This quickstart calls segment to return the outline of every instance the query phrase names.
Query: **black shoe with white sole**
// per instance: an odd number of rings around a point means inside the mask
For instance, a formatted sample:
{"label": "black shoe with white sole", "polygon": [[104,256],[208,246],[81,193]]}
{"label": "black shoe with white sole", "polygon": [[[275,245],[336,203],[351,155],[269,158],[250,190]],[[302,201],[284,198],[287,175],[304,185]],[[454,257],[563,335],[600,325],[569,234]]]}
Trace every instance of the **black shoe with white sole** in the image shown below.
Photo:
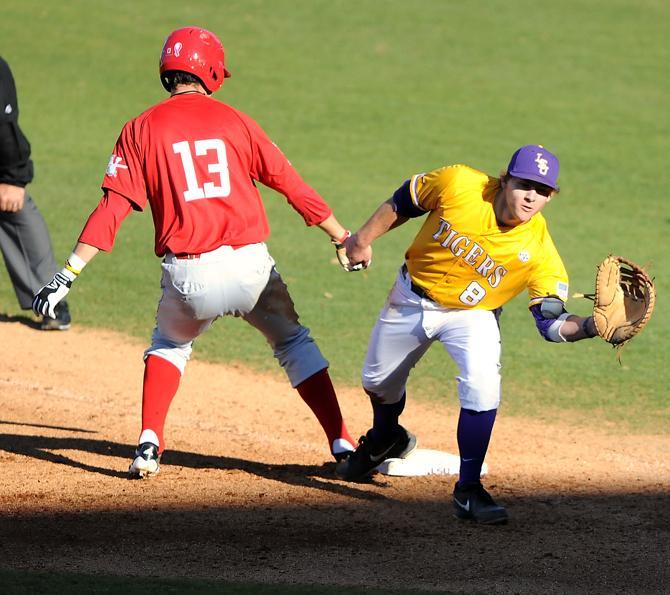
{"label": "black shoe with white sole", "polygon": [[49,331],[54,330],[62,331],[67,330],[71,327],[71,316],[67,302],[64,300],[54,307],[56,317],[52,318],[45,316],[43,318],[40,325],[41,330]]}
{"label": "black shoe with white sole", "polygon": [[453,503],[456,516],[461,519],[469,519],[482,524],[505,524],[508,520],[508,515],[506,509],[502,506],[498,505],[484,488],[480,481],[464,483],[463,485],[456,483],[453,494]]}
{"label": "black shoe with white sole", "polygon": [[150,442],[146,442],[139,445],[135,451],[134,458],[129,468],[128,473],[129,478],[134,479],[142,479],[154,476],[158,474],[160,470],[160,462],[161,456],[158,451],[158,446]]}
{"label": "black shoe with white sole", "polygon": [[398,426],[398,429],[390,441],[381,442],[371,439],[372,430],[368,431],[366,435],[361,437],[355,451],[351,453],[347,459],[339,463],[336,468],[336,474],[342,479],[349,481],[360,481],[372,473],[376,467],[386,460],[392,458],[403,458],[412,452],[416,447],[416,437],[402,426]]}

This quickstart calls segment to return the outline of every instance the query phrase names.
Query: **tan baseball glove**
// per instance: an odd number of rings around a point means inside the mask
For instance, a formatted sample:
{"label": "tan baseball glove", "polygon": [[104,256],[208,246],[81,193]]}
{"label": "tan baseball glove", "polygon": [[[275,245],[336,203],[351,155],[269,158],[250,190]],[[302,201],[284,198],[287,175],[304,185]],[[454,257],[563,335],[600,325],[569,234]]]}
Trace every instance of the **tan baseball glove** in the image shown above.
{"label": "tan baseball glove", "polygon": [[591,297],[594,301],[593,317],[598,334],[606,341],[619,348],[643,330],[648,322],[654,309],[656,292],[653,280],[642,267],[623,257],[610,255],[598,265],[595,286],[595,293]]}

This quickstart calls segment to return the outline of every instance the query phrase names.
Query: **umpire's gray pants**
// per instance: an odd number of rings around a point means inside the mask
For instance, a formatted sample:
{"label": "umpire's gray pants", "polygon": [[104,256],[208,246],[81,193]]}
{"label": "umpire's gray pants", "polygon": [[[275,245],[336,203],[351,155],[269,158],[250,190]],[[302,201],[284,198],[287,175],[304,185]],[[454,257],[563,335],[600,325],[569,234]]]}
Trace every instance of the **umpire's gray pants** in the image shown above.
{"label": "umpire's gray pants", "polygon": [[14,213],[0,211],[0,246],[17,298],[22,309],[31,309],[34,295],[42,286],[49,282],[57,271],[57,267],[46,222],[30,196],[26,192],[23,209]]}

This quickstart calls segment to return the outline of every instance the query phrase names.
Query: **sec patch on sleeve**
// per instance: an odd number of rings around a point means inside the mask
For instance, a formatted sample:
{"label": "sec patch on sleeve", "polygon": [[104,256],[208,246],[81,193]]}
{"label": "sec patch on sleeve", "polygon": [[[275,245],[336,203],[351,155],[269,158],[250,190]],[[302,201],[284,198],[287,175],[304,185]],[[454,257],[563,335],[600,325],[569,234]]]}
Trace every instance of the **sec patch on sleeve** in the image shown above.
{"label": "sec patch on sleeve", "polygon": [[556,291],[557,295],[565,302],[568,298],[568,289],[569,287],[567,283],[559,282],[557,282]]}

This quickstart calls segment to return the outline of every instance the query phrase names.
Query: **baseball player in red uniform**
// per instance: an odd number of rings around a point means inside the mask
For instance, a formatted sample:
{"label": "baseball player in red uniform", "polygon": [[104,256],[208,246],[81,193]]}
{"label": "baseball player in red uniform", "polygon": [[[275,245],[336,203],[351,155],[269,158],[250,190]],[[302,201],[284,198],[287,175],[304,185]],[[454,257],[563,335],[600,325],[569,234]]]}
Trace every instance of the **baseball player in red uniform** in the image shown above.
{"label": "baseball player in red uniform", "polygon": [[576,341],[596,335],[593,319],[568,314],[564,306],[568,293],[568,276],[540,212],[558,191],[559,160],[541,145],[527,145],[515,151],[505,173],[499,179],[464,165],[453,165],[410,177],[345,244],[351,263],[368,262],[371,256],[370,245],[376,238],[414,217],[426,218],[410,248],[371,336],[362,376],[363,386],[372,403],[373,426],[360,440],[356,452],[338,465],[337,472],[342,478],[355,481],[368,476],[384,459],[407,456],[416,446],[416,437],[398,424],[404,408],[408,375],[433,342],[440,341],[459,368],[458,393],[461,405],[457,434],[461,462],[459,479],[454,488],[453,503],[457,517],[489,524],[506,523],[508,516],[504,507],[497,504],[481,484],[480,477],[501,396],[499,315],[503,305],[526,288],[530,296],[529,307],[540,333],[546,340],[559,343]]}
{"label": "baseball player in red uniform", "polygon": [[65,267],[34,297],[34,311],[50,317],[86,264],[101,250],[111,251],[120,224],[129,213],[150,207],[155,227],[155,254],[162,259],[162,289],[151,346],[145,352],[141,434],[129,472],[133,478],[156,475],[165,446],[164,423],[195,341],[219,317],[229,315],[240,317],[263,333],[293,386],[314,413],[326,433],[331,453],[339,461],[353,449],[328,372],[328,364],[305,326],[300,324],[291,297],[264,242],[270,232],[257,181],[283,194],[308,225],[318,225],[336,244],[349,235],[320,195],[303,181],[284,155],[251,117],[210,97],[230,75],[225,65],[223,45],[212,32],[189,26],[175,31],[167,37],[160,58],[160,79],[170,96],[124,125],[107,166],[102,185],[103,197],[89,218]]}

